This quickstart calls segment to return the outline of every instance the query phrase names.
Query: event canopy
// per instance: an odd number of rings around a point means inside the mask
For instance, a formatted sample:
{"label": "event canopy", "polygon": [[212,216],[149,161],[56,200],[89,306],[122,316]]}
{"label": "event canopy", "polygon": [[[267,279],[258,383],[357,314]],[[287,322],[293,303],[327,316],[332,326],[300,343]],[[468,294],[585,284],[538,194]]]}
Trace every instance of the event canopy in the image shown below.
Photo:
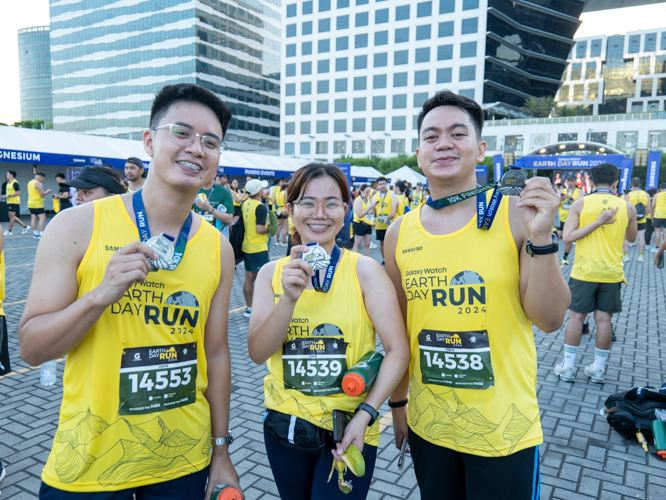
{"label": "event canopy", "polygon": [[418,183],[425,185],[427,181],[427,179],[424,175],[420,174],[411,168],[406,165],[390,173],[386,176],[393,182],[397,181],[398,179],[409,182],[414,186]]}
{"label": "event canopy", "polygon": [[356,183],[363,182],[368,182],[377,178],[383,175],[382,173],[377,170],[373,167],[367,166],[351,166],[351,173],[352,181]]}

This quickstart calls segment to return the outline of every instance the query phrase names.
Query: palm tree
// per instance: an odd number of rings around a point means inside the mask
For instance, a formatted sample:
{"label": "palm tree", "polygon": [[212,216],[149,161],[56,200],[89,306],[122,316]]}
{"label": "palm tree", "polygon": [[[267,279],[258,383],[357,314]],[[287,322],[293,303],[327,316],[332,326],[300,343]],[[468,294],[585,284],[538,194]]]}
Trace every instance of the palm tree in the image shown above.
{"label": "palm tree", "polygon": [[551,113],[555,104],[554,97],[550,96],[545,96],[543,97],[530,97],[525,100],[525,105],[520,109],[534,117],[548,117]]}
{"label": "palm tree", "polygon": [[590,115],[591,111],[590,107],[585,105],[575,105],[573,106],[565,105],[555,107],[554,114],[556,117],[577,116]]}

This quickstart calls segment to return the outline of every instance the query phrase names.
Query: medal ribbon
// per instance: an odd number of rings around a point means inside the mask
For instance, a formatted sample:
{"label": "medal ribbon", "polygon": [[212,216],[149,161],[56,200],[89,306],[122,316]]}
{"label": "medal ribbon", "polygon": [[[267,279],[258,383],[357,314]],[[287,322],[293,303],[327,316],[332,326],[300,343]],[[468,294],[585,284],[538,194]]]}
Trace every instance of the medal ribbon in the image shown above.
{"label": "medal ribbon", "polygon": [[[147,220],[145,209],[142,198],[142,189],[134,192],[132,201],[138,228],[140,239],[144,243],[150,239],[151,235]],[[192,213],[190,211],[177,239],[175,249],[174,256],[169,264],[169,271],[175,270],[182,259],[185,252],[188,237],[192,223]],[[165,235],[169,240],[173,241],[173,236]]]}
{"label": "medal ribbon", "polygon": [[[329,291],[336,268],[337,263],[342,253],[339,247],[335,245],[332,252],[329,264],[325,272],[323,286],[320,284],[319,277],[319,270],[316,271],[312,277],[312,284],[316,291],[326,293]],[[305,246],[312,246],[317,245],[317,243],[309,243]]]}

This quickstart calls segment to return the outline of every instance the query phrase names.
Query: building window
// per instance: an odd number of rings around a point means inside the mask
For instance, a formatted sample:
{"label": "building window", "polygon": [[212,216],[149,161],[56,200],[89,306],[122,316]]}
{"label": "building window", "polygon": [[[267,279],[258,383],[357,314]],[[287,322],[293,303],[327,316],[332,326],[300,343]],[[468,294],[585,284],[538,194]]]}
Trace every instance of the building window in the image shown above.
{"label": "building window", "polygon": [[372,103],[372,109],[375,110],[382,110],[386,109],[386,96],[373,96]]}
{"label": "building window", "polygon": [[360,34],[355,36],[355,48],[364,48],[368,46],[368,34]]}
{"label": "building window", "polygon": [[387,58],[388,54],[386,53],[377,53],[375,54],[374,55],[374,60],[373,65],[375,68],[380,67],[386,67],[387,65]]}
{"label": "building window", "polygon": [[407,85],[408,77],[408,73],[404,72],[402,73],[396,73],[394,74],[393,83],[393,87],[406,87]]}
{"label": "building window", "polygon": [[584,93],[584,84],[580,83],[582,84],[575,84],[573,87],[573,100],[576,101],[583,101]]}
{"label": "building window", "polygon": [[418,130],[418,115],[414,115],[413,118],[413,130]]}
{"label": "building window", "polygon": [[422,2],[417,4],[417,18],[426,17],[428,17],[432,15],[432,1],[425,1],[427,2]]}
{"label": "building window", "polygon": [[302,24],[302,35],[308,35],[312,34],[313,30],[313,25],[312,21],[307,21]]}
{"label": "building window", "polygon": [[384,131],[385,129],[385,117],[373,117],[371,122],[372,126],[372,131]]}
{"label": "building window", "polygon": [[288,116],[295,115],[295,103],[286,103],[285,108],[285,114]]}
{"label": "building window", "polygon": [[287,18],[293,17],[297,16],[297,4],[289,4],[291,5],[287,5]]}
{"label": "building window", "polygon": [[334,102],[334,111],[337,113],[342,112],[346,112],[347,110],[347,99],[336,99]]}
{"label": "building window", "polygon": [[441,68],[436,70],[436,83],[440,84],[441,83],[450,83],[452,80],[452,69],[450,68]]}
{"label": "building window", "polygon": [[295,122],[286,122],[285,125],[285,135],[295,135]]}
{"label": "building window", "polygon": [[286,57],[295,57],[296,55],[296,44],[287,44],[286,47]]}
{"label": "building window", "polygon": [[385,150],[385,140],[381,139],[377,140],[371,140],[371,154],[383,154]]}
{"label": "building window", "polygon": [[286,26],[286,37],[290,38],[291,37],[296,37],[297,33],[297,25],[295,24],[291,24]]}
{"label": "building window", "polygon": [[487,151],[496,151],[497,149],[497,136],[482,136],[481,140],[486,143],[487,147]]}
{"label": "building window", "polygon": [[328,154],[328,142],[316,142],[316,154]]}
{"label": "building window", "polygon": [[600,57],[601,53],[602,41],[601,39],[596,39],[591,41],[590,50],[590,57]]}
{"label": "building window", "polygon": [[396,21],[407,20],[410,18],[410,5],[403,5],[405,6],[400,6],[396,7]]}
{"label": "building window", "polygon": [[641,36],[639,35],[633,35],[629,37],[628,47],[627,51],[629,54],[638,53],[640,50],[640,40]]}
{"label": "building window", "polygon": [[326,120],[318,120],[316,123],[316,133],[328,133],[328,121]]}
{"label": "building window", "polygon": [[586,54],[587,48],[587,42],[585,41],[581,41],[576,43],[576,58],[579,59],[584,59]]}
{"label": "building window", "polygon": [[352,122],[352,132],[363,132],[365,131],[366,123],[366,119],[364,118],[354,118]]}
{"label": "building window", "polygon": [[374,45],[376,46],[387,45],[388,43],[388,31],[381,31],[375,33],[375,40]]}
{"label": "building window", "polygon": [[358,97],[353,99],[353,111],[365,111],[366,109],[366,98],[364,97]]}
{"label": "building window", "polygon": [[576,133],[559,133],[558,136],[558,142],[575,141],[579,140],[578,139],[578,134]]}
{"label": "building window", "polygon": [[348,58],[344,57],[345,58],[337,58],[336,61],[336,68],[335,66],[336,71],[347,71],[348,69]]}
{"label": "building window", "polygon": [[[405,139],[392,139],[391,142],[391,153],[396,153],[401,154],[405,152]],[[398,129],[394,128],[393,130],[405,130],[403,129]],[[403,118],[405,117],[401,117],[399,118]]]}
{"label": "building window", "polygon": [[457,93],[460,95],[468,98],[474,100],[475,98],[475,90],[473,89],[462,89]]}
{"label": "building window", "polygon": [[306,122],[301,122],[300,127],[300,133],[303,134],[310,134],[311,132],[311,122],[309,121],[304,121]]}
{"label": "building window", "polygon": [[355,70],[362,69],[366,69],[367,67],[367,55],[358,55],[354,57],[354,68]]}
{"label": "building window", "polygon": [[300,145],[300,154],[303,155],[310,155],[310,153],[311,147],[310,142],[301,142]]}
{"label": "building window", "polygon": [[312,103],[309,101],[303,101],[305,102],[301,102],[301,115],[306,115],[311,114]]}
{"label": "building window", "polygon": [[438,28],[438,37],[440,38],[453,36],[454,32],[454,23],[453,21],[449,21],[447,22],[443,22],[439,23]]}
{"label": "building window", "polygon": [[478,18],[470,18],[468,19],[463,19],[462,22],[461,34],[477,33],[478,29]]}
{"label": "building window", "polygon": [[348,8],[350,4],[349,1],[350,0],[337,0],[337,8],[339,9],[344,8]]}
{"label": "building window", "polygon": [[570,89],[569,85],[562,85],[559,91],[559,95],[558,102],[568,102],[570,101],[569,96],[569,89]]}
{"label": "building window", "polygon": [[383,74],[379,75],[374,75],[373,78],[373,89],[383,89],[387,87],[387,76],[386,74]]}
{"label": "building window", "polygon": [[453,45],[442,45],[437,47],[437,59],[438,61],[445,60],[451,60],[453,57]]}
{"label": "building window", "polygon": [[338,30],[347,29],[349,28],[349,17],[348,15],[344,15],[342,16],[338,16],[336,22],[336,27]]}
{"label": "building window", "polygon": [[327,80],[317,81],[317,92],[318,94],[322,94],[329,93],[329,81]]}
{"label": "building window", "polygon": [[396,29],[395,32],[395,43],[405,43],[409,41],[409,28],[402,28],[400,29]]}
{"label": "building window", "polygon": [[[356,140],[352,141],[352,153],[355,154],[365,154],[365,140]],[[365,126],[363,126],[363,131],[365,130]]]}
{"label": "building window", "polygon": [[326,32],[330,32],[330,18],[325,18],[327,19],[320,19],[318,22],[318,32],[321,33]]}
{"label": "building window", "polygon": [[[638,113],[643,112],[643,101],[636,101],[631,103],[631,112],[634,113]],[[620,147],[626,147],[628,146],[623,146],[618,143],[617,146]],[[618,131],[618,137],[620,133]]]}
{"label": "building window", "polygon": [[420,26],[417,26],[416,31],[416,41],[420,40],[429,39],[431,38],[431,25],[424,25]]}
{"label": "building window", "polygon": [[607,144],[607,132],[588,132],[587,137],[587,141],[600,143],[603,144]]}
{"label": "building window", "polygon": [[666,55],[657,55],[655,58],[655,65],[654,72],[657,73],[666,73]]}
{"label": "building window", "polygon": [[646,75],[651,73],[651,60],[652,60],[651,56],[645,56],[639,58],[639,62],[638,73],[640,75]]}
{"label": "building window", "polygon": [[422,107],[425,102],[428,98],[428,93],[426,92],[422,92],[424,93],[415,93],[413,99],[413,107],[418,108]]}
{"label": "building window", "polygon": [[660,111],[660,101],[648,101],[647,106],[647,111],[649,112]]}
{"label": "building window", "polygon": [[395,109],[405,109],[407,106],[407,95],[405,94],[394,94],[393,97],[393,101],[392,108]]}
{"label": "building window", "polygon": [[302,82],[301,85],[301,95],[310,95],[312,92],[312,83],[310,82]]}
{"label": "building window", "polygon": [[346,153],[346,141],[334,141],[334,154],[339,155],[345,155]]}
{"label": "building window", "polygon": [[479,0],[463,0],[463,11],[477,9],[479,6]]}
{"label": "building window", "polygon": [[585,79],[589,80],[591,79],[595,79],[596,77],[596,62],[592,61],[592,62],[588,61],[586,64],[585,73]]}
{"label": "building window", "polygon": [[417,63],[428,62],[430,61],[430,47],[426,47],[422,48],[416,49],[415,54],[415,62]]}
{"label": "building window", "polygon": [[318,40],[318,53],[325,53],[330,52],[330,39],[320,39],[322,40]]}
{"label": "building window", "polygon": [[345,78],[341,79],[336,79],[335,82],[335,92],[346,92],[348,88],[348,80]]}
{"label": "building window", "polygon": [[571,66],[571,80],[581,80],[582,74],[582,63],[572,63]]}
{"label": "building window", "polygon": [[319,0],[318,7],[319,5],[319,12],[331,11],[331,0]]}
{"label": "building window", "polygon": [[308,61],[309,62],[305,62],[301,63],[301,75],[308,75],[312,74],[312,62]]}
{"label": "building window", "polygon": [[369,22],[369,13],[367,12],[362,12],[360,13],[356,13],[355,20],[355,27],[361,27],[368,26]]}
{"label": "building window", "polygon": [[661,35],[660,50],[666,50],[666,31],[664,32],[662,32]]}
{"label": "building window", "polygon": [[406,116],[395,116],[393,117],[392,118],[392,130],[395,131],[399,131],[406,130]]}
{"label": "building window", "polygon": [[288,96],[295,96],[296,92],[296,87],[295,83],[287,83],[285,87],[285,95]]}
{"label": "building window", "polygon": [[375,11],[375,24],[379,24],[388,23],[389,19],[389,10],[390,9],[386,8],[384,9],[380,9]]}
{"label": "building window", "polygon": [[321,60],[319,61],[318,62],[318,73],[328,73],[330,70],[330,61],[328,60]]}
{"label": "building window", "polygon": [[291,142],[287,143],[285,143],[285,147],[284,154],[287,155],[295,155],[295,143]]}
{"label": "building window", "polygon": [[643,79],[641,82],[641,91],[640,96],[643,97],[652,97],[652,95],[653,79],[651,78],[649,79]]}
{"label": "building window", "polygon": [[337,51],[348,50],[348,38],[349,37],[345,36],[344,37],[340,37],[336,38],[336,49]]}
{"label": "building window", "polygon": [[455,11],[455,0],[440,0],[439,5],[439,14],[443,14],[452,13]]}
{"label": "building window", "polygon": [[415,153],[418,148],[419,144],[419,140],[418,138],[414,138],[413,140],[412,138],[412,150],[411,148],[412,153]]}
{"label": "building window", "polygon": [[354,90],[366,90],[367,86],[367,79],[364,75],[360,77],[354,77]]}
{"label": "building window", "polygon": [[474,81],[475,79],[475,72],[476,66],[461,66],[460,69],[459,77],[459,81]]}
{"label": "building window", "polygon": [[337,119],[339,120],[334,120],[334,132],[339,133],[346,133],[346,128],[347,120],[345,119]]}
{"label": "building window", "polygon": [[657,34],[655,33],[648,33],[645,35],[644,44],[644,52],[654,52],[656,49],[656,38]]}
{"label": "building window", "polygon": [[599,88],[599,84],[598,82],[588,83],[588,89],[587,100],[598,100]]}
{"label": "building window", "polygon": [[312,42],[303,42],[302,45],[302,55],[311,55],[312,53]]}
{"label": "building window", "polygon": [[329,101],[327,100],[323,100],[321,101],[317,101],[317,114],[324,114],[329,112]]}
{"label": "building window", "polygon": [[288,77],[297,75],[296,74],[296,64],[294,63],[290,64],[287,64],[286,67],[286,76]]}
{"label": "building window", "polygon": [[461,50],[460,57],[463,58],[476,57],[477,53],[477,42],[475,41],[473,42],[469,42],[461,43]]}
{"label": "building window", "polygon": [[394,54],[394,65],[404,65],[408,64],[408,50],[403,50],[401,51],[396,51]]}

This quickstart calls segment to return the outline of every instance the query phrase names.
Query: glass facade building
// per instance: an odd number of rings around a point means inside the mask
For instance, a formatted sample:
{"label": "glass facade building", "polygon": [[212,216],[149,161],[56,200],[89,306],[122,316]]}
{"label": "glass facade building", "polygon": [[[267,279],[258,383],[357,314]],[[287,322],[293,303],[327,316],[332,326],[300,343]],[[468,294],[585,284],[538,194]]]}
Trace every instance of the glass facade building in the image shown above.
{"label": "glass facade building", "polygon": [[21,119],[30,121],[41,120],[46,124],[53,123],[51,68],[49,26],[27,28],[18,31],[19,64],[21,107]]}
{"label": "glass facade building", "polygon": [[225,139],[230,149],[277,154],[279,145],[280,51],[280,0],[227,1],[213,0],[139,0],[134,2],[101,0],[50,0],[51,52],[53,75],[54,127],[59,130],[138,139],[149,124],[150,107],[155,94],[166,84],[197,83],[218,94],[232,111],[233,117]]}

